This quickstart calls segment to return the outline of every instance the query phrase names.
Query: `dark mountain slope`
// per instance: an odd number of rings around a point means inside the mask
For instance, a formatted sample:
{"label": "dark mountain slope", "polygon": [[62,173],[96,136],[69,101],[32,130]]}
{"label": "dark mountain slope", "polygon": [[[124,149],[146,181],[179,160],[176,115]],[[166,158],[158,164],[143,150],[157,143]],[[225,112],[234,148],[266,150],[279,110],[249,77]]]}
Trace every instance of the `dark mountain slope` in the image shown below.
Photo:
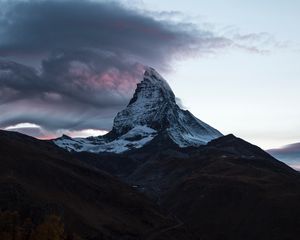
{"label": "dark mountain slope", "polygon": [[[125,154],[108,156],[98,155],[89,163],[115,174],[132,185],[136,185],[139,190],[145,192],[171,214],[175,215],[188,226],[189,230],[201,239],[237,239],[241,240],[260,239],[265,240],[298,239],[300,231],[300,177],[298,173],[283,163],[277,160],[259,148],[231,135],[229,135],[212,141],[206,145],[196,148],[180,148],[167,142],[161,148],[163,140],[159,139],[153,141],[140,150],[135,150]],[[89,160],[93,159],[91,154]]]}
{"label": "dark mountain slope", "polygon": [[[144,239],[154,233],[178,225],[177,221],[164,216],[155,205],[148,200],[141,194],[128,187],[111,176],[103,172],[87,166],[65,151],[51,144],[17,133],[0,131],[0,210],[18,211],[23,217],[30,217],[36,222],[41,222],[45,215],[54,213],[62,217],[68,231],[77,233],[89,239]],[[182,226],[160,235],[156,239],[187,239]]]}
{"label": "dark mountain slope", "polygon": [[178,224],[183,223],[188,227],[189,231],[196,235],[196,239],[209,240],[225,239],[236,240],[266,240],[299,239],[300,233],[300,177],[297,172],[277,160],[259,148],[231,135],[224,136],[217,130],[196,118],[190,112],[180,109],[175,100],[175,96],[168,84],[154,69],[148,68],[145,72],[143,80],[138,85],[134,95],[126,108],[115,117],[112,131],[105,136],[77,139],[62,137],[53,142],[63,148],[73,152],[86,163],[115,175],[132,186],[145,193],[160,204],[169,214],[177,216]]}

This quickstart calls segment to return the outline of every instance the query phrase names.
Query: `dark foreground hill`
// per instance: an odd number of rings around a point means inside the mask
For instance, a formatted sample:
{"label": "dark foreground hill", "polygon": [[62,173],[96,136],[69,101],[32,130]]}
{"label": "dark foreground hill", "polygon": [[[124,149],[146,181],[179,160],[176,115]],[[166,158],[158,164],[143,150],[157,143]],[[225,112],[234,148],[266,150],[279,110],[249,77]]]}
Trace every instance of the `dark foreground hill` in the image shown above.
{"label": "dark foreground hill", "polygon": [[[45,142],[17,133],[0,131],[0,211],[17,211],[22,218],[31,218],[35,224],[42,222],[45,217],[54,214],[61,217],[67,232],[77,234],[86,239],[187,239],[182,225],[178,226],[178,221],[165,216],[157,207],[141,194],[117,180],[113,177],[99,170],[87,166],[68,153],[50,143]],[[165,228],[170,230],[164,232]]]}
{"label": "dark foreground hill", "polygon": [[189,232],[193,233],[196,239],[211,240],[283,240],[299,240],[300,232],[300,174],[274,158],[259,148],[231,135],[229,135],[212,141],[208,144],[197,148],[180,148],[164,139],[156,139],[141,149],[117,155],[107,154],[75,153],[88,163],[118,176],[131,185],[135,185],[141,191],[147,194],[171,214],[176,216],[188,227]]}
{"label": "dark foreground hill", "polygon": [[[252,239],[265,240],[299,240],[300,228],[300,174],[274,158],[259,148],[231,135],[214,140],[207,144],[196,148],[179,148],[166,138],[158,138],[142,148],[121,154],[105,154],[77,153],[71,154],[47,142],[43,142],[21,134],[0,131],[0,210],[16,211],[24,218],[30,217],[35,224],[42,222],[45,217],[54,214],[60,216],[68,233],[76,233],[87,239],[159,239],[248,240]],[[126,183],[122,183],[110,175],[116,175]],[[149,200],[136,190],[147,194],[153,201]],[[159,203],[163,213],[154,203]]]}

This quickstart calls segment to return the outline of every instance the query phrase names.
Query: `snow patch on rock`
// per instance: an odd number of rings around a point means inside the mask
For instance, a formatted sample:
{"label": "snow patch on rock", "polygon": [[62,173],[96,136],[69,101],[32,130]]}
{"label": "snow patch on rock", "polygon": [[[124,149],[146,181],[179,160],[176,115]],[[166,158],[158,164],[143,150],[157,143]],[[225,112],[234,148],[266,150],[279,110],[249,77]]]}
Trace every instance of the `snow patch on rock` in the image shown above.
{"label": "snow patch on rock", "polygon": [[220,132],[207,124],[198,119],[187,110],[183,110],[177,105],[174,93],[165,79],[152,68],[146,68],[143,80],[138,84],[134,94],[127,107],[118,113],[114,120],[113,127],[110,133],[105,136],[85,138],[61,138],[54,140],[54,143],[70,151],[86,151],[98,153],[101,152],[108,152],[121,153],[133,149],[142,147],[151,141],[155,136],[166,133],[172,141],[181,147],[196,146],[203,145],[214,139],[223,136]]}
{"label": "snow patch on rock", "polygon": [[136,148],[140,148],[153,139],[157,134],[155,130],[150,128],[146,126],[137,126],[132,129],[125,134],[118,138],[112,141],[108,141],[103,137],[80,138],[76,138],[62,137],[55,140],[54,141],[55,144],[69,151],[83,152],[84,151],[96,153],[105,152],[121,153]]}

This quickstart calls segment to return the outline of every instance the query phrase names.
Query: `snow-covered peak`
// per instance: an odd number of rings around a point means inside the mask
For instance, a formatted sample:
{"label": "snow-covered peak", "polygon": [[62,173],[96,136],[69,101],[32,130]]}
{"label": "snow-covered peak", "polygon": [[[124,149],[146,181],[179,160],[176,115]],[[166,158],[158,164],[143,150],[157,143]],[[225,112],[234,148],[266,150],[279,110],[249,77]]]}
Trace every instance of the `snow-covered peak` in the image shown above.
{"label": "snow-covered peak", "polygon": [[143,80],[138,84],[133,97],[126,108],[122,111],[118,113],[114,120],[113,128],[112,132],[117,136],[124,134],[136,126],[147,126],[159,132],[166,131],[172,140],[180,146],[185,146],[206,144],[206,143],[215,138],[222,136],[222,134],[202,121],[193,116],[190,112],[182,110],[176,103],[174,93],[167,82],[157,71],[152,68],[147,68],[145,71]]}
{"label": "snow-covered peak", "polygon": [[205,144],[214,139],[223,136],[220,132],[193,116],[189,111],[183,110],[176,104],[174,93],[165,79],[154,69],[149,67],[145,71],[143,79],[137,86],[133,97],[125,109],[118,113],[114,120],[112,131],[103,137],[83,139],[74,139],[74,143],[69,139],[61,139],[62,141],[55,140],[56,144],[67,149],[77,151],[106,152],[113,152],[120,153],[135,148],[140,148],[154,139],[156,135],[163,134],[169,136],[169,139],[181,147],[193,146],[197,146]]}
{"label": "snow-covered peak", "polygon": [[96,137],[90,138],[74,138],[74,139],[64,136],[53,141],[55,144],[69,151],[84,152],[84,151],[96,153],[105,152],[121,153],[129,150],[143,147],[146,143],[150,142],[157,134],[155,130],[145,126],[136,126],[125,134],[118,138],[114,140],[110,141],[102,137],[94,138]]}
{"label": "snow-covered peak", "polygon": [[174,94],[172,90],[167,82],[154,68],[148,67],[145,69],[143,81],[150,82],[151,84],[158,85],[164,90],[170,92],[173,96]]}
{"label": "snow-covered peak", "polygon": [[137,105],[139,103],[145,104],[147,100],[149,102],[157,101],[158,102],[162,100],[166,100],[175,104],[175,96],[171,88],[167,82],[155,69],[148,67],[145,71],[143,79],[140,83],[137,84],[137,87],[134,94],[132,99],[130,100],[129,105],[133,104]]}
{"label": "snow-covered peak", "polygon": [[168,109],[176,108],[175,96],[173,92],[165,79],[158,74],[153,68],[147,68],[144,74],[143,80],[138,84],[134,94],[128,105],[125,109],[118,113],[114,120],[113,128],[113,132],[117,135],[121,135],[125,133],[134,127],[138,125],[144,125],[152,128],[159,131],[167,127],[166,122],[164,122],[165,112]]}

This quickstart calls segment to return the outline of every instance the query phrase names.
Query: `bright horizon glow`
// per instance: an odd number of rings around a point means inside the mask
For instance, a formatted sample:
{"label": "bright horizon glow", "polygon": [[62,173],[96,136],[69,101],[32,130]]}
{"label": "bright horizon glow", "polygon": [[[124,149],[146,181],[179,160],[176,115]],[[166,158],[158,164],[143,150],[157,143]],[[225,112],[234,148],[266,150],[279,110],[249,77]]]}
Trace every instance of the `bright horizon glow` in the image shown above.
{"label": "bright horizon glow", "polygon": [[30,123],[18,123],[20,124],[13,125],[6,128],[4,130],[21,132],[22,133],[35,137],[42,140],[48,140],[60,137],[64,134],[73,138],[84,138],[92,136],[97,137],[95,136],[100,136],[104,135],[109,132],[105,130],[93,129],[86,129],[75,131],[65,130],[61,130],[57,131],[54,133],[50,131],[45,130],[40,126],[36,124]]}
{"label": "bright horizon glow", "polygon": [[31,123],[18,123],[20,124],[13,125],[6,128],[4,129],[7,130],[12,130],[22,128],[41,128],[39,125]]}
{"label": "bright horizon glow", "polygon": [[83,138],[92,136],[97,137],[95,136],[100,136],[104,135],[108,133],[109,132],[105,130],[89,129],[83,129],[85,130],[75,131],[65,131],[62,133],[71,137],[78,138]]}

